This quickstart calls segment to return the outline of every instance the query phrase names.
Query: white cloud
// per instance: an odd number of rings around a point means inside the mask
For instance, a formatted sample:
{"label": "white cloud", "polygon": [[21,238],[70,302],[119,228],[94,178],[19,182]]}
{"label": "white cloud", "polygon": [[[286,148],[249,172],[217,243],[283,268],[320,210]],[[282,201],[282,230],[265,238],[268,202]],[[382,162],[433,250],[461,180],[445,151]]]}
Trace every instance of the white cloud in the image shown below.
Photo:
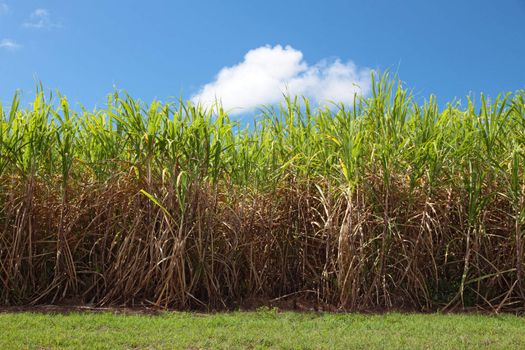
{"label": "white cloud", "polygon": [[43,29],[56,28],[60,28],[61,24],[53,21],[50,12],[46,9],[40,8],[33,11],[29,16],[29,20],[23,23],[24,26],[30,28]]}
{"label": "white cloud", "polygon": [[262,105],[278,103],[282,100],[284,93],[294,96],[304,96],[316,103],[337,102],[343,102],[349,104],[353,102],[355,93],[365,95],[370,91],[370,68],[358,68],[351,60],[345,63],[338,59],[332,60],[323,60],[313,65],[309,65],[304,61],[302,52],[289,46],[283,47],[279,45],[274,47],[268,46],[260,47],[249,51],[245,56],[243,61],[235,66],[222,68],[213,82],[204,85],[191,99],[195,103],[200,103],[209,108],[217,100],[221,102],[224,108],[234,113],[253,109]]}
{"label": "white cloud", "polygon": [[9,11],[9,6],[7,4],[3,3],[0,2],[0,15],[7,14]]}
{"label": "white cloud", "polygon": [[22,46],[15,41],[10,39],[5,38],[7,39],[2,39],[0,42],[0,49],[4,49],[10,51],[14,51],[20,48]]}

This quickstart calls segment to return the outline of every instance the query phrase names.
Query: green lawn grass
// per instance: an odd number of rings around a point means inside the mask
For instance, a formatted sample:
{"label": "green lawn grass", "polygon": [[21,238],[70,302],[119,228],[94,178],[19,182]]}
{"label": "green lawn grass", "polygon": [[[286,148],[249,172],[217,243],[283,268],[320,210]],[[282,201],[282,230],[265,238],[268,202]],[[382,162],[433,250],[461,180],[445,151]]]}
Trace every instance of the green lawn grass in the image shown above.
{"label": "green lawn grass", "polygon": [[525,349],[525,318],[510,315],[492,316],[469,315],[405,314],[394,313],[382,315],[297,313],[268,311],[223,313],[205,315],[173,312],[156,315],[130,315],[106,313],[41,314],[29,313],[0,313],[0,349],[58,349],[62,348],[75,349],[87,348],[92,349],[263,349],[269,348],[298,349],[498,349]]}

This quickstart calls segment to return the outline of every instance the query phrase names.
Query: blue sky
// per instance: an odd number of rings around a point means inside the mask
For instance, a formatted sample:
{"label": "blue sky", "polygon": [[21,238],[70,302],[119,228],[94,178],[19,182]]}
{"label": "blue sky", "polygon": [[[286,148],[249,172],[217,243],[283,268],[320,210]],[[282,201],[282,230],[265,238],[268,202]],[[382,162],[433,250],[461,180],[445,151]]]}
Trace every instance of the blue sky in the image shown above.
{"label": "blue sky", "polygon": [[198,100],[224,94],[230,108],[238,104],[248,108],[259,102],[272,103],[285,87],[320,101],[329,97],[343,99],[357,91],[366,94],[368,90],[365,76],[372,70],[392,69],[421,100],[431,94],[436,94],[440,103],[482,92],[491,95],[525,88],[525,0],[477,1],[338,1],[334,0],[314,1],[165,1],[69,0],[0,0],[0,98],[4,103],[10,100],[14,91],[20,88],[27,102],[33,93],[36,81],[41,81],[46,89],[59,90],[72,101],[91,107],[105,104],[105,97],[116,86],[145,101],[175,97]]}

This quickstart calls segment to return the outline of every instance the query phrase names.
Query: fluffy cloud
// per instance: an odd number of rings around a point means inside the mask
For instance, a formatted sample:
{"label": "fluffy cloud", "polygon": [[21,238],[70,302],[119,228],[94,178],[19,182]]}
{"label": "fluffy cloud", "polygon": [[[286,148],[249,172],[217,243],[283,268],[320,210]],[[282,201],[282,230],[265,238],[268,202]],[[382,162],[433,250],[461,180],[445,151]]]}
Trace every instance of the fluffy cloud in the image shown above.
{"label": "fluffy cloud", "polygon": [[18,49],[22,46],[13,40],[9,39],[2,39],[0,42],[0,49],[4,49],[9,51],[13,51]]}
{"label": "fluffy cloud", "polygon": [[30,28],[42,29],[47,28],[58,28],[62,26],[58,23],[54,22],[51,18],[50,12],[46,9],[40,8],[33,11],[30,15],[29,20],[23,23],[24,26]]}
{"label": "fluffy cloud", "polygon": [[370,68],[358,68],[352,61],[344,62],[338,59],[334,60],[323,60],[313,65],[309,65],[304,61],[302,52],[289,46],[283,47],[278,45],[274,47],[268,46],[260,47],[249,51],[242,62],[234,66],[221,69],[214,81],[204,85],[199,92],[191,98],[194,103],[200,103],[209,108],[216,101],[220,101],[224,108],[234,113],[253,109],[262,105],[277,103],[282,100],[283,93],[293,96],[304,96],[319,104],[331,101],[351,104],[354,99],[354,94],[366,95],[370,90]]}

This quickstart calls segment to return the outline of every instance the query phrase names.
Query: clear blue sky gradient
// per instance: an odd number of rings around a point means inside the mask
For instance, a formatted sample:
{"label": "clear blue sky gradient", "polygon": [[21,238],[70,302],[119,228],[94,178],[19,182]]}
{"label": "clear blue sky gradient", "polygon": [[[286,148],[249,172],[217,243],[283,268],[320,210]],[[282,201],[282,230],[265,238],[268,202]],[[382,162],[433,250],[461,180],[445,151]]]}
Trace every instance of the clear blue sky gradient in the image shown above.
{"label": "clear blue sky gradient", "polygon": [[[34,0],[0,0],[9,6],[9,12],[0,16],[0,40],[8,37],[22,46],[17,50],[0,49],[0,101],[9,102],[15,89],[21,89],[27,102],[33,94],[36,81],[41,81],[47,89],[58,89],[73,102],[80,102],[88,108],[105,105],[105,97],[116,86],[145,101],[175,97],[188,98],[204,84],[211,81],[221,68],[239,63],[247,51],[265,45],[289,45],[303,52],[307,63],[314,63],[324,58],[337,58],[354,61],[358,66],[382,70],[391,68],[422,100],[431,94],[437,95],[439,104],[469,95],[484,92],[490,96],[525,88],[525,0],[394,1],[390,0],[352,1],[325,0],[321,1],[230,1],[200,1]],[[22,25],[36,8],[46,8],[59,27],[44,29],[27,28]]]}

